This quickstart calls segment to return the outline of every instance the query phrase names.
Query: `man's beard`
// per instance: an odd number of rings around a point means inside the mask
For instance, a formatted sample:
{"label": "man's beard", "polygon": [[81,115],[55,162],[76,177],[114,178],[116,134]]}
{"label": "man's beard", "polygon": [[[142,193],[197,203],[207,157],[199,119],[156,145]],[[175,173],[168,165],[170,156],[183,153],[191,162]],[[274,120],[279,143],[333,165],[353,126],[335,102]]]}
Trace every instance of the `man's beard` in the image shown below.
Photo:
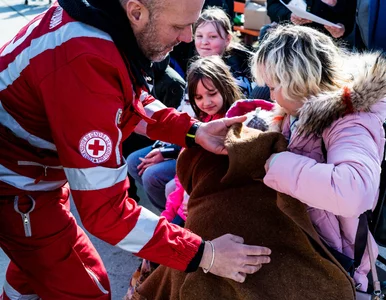
{"label": "man's beard", "polygon": [[174,46],[175,46],[179,43],[168,44],[166,47],[161,45],[158,40],[159,36],[157,35],[156,22],[153,20],[149,20],[148,24],[142,31],[137,33],[136,36],[137,42],[140,48],[146,57],[150,60],[154,62],[158,62],[164,60]]}

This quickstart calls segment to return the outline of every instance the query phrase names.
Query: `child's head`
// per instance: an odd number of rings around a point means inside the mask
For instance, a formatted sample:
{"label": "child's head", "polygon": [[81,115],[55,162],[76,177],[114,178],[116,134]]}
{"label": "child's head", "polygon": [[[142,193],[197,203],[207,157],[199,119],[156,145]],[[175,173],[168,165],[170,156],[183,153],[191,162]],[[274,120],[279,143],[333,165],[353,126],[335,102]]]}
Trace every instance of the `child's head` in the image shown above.
{"label": "child's head", "polygon": [[229,18],[221,8],[211,7],[203,11],[195,24],[193,29],[195,46],[199,56],[203,57],[213,55],[223,55],[226,50],[230,44],[232,39],[232,29],[231,24]]}
{"label": "child's head", "polygon": [[271,92],[271,99],[275,101],[292,115],[297,115],[297,111],[308,97],[327,91],[332,91],[340,88],[343,82],[342,67],[343,52],[336,46],[330,37],[318,31],[308,27],[303,26],[285,25],[272,29],[260,44],[252,60],[252,66],[251,70],[256,81],[259,85],[267,84]]}
{"label": "child's head", "polygon": [[240,91],[234,80],[233,76],[230,72],[228,67],[219,56],[211,56],[198,59],[192,63],[188,71],[187,78],[189,100],[194,111],[197,117],[201,120],[207,116],[212,116],[216,114],[224,114],[229,109],[233,102],[241,98],[242,96]]}

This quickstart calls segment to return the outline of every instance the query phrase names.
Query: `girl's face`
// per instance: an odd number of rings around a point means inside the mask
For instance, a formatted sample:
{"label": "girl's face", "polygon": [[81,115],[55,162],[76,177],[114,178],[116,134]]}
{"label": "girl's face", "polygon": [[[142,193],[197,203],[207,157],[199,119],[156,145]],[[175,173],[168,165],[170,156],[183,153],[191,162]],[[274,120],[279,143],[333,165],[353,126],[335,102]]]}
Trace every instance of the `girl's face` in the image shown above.
{"label": "girl's face", "polygon": [[224,104],[223,98],[210,79],[203,79],[198,82],[195,95],[194,100],[197,106],[200,110],[208,115],[212,116],[219,112],[222,108]]}
{"label": "girl's face", "polygon": [[220,29],[221,36],[217,31],[215,25],[209,22],[208,23],[204,23],[199,26],[196,30],[194,38],[196,50],[201,57],[204,57],[212,55],[222,55],[225,51],[230,42],[231,38],[230,34],[228,34],[221,26]]}

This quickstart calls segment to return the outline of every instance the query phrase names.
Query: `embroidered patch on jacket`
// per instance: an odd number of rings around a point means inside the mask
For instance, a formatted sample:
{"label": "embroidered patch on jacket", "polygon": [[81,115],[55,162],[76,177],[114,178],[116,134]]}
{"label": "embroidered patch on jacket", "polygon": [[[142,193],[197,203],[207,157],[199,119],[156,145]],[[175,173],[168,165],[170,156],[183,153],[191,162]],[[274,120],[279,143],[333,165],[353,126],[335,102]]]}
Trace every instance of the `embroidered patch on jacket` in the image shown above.
{"label": "embroidered patch on jacket", "polygon": [[112,143],[110,137],[104,133],[97,131],[91,131],[83,136],[80,141],[79,145],[79,149],[81,154],[84,158],[89,160],[94,163],[102,163],[108,160],[111,155],[112,151]]}

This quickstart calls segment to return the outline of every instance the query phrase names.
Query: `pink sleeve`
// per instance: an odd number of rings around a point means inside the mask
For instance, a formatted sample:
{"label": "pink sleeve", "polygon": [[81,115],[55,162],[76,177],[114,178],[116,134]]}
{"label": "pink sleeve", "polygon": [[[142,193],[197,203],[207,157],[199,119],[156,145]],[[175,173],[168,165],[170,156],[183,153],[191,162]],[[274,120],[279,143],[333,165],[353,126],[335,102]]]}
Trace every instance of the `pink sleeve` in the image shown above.
{"label": "pink sleeve", "polygon": [[165,210],[161,213],[161,216],[163,216],[170,222],[172,221],[177,214],[179,207],[182,205],[184,193],[184,190],[179,180],[178,179],[177,174],[175,177],[175,181],[176,187],[174,191],[170,193],[167,199],[166,204]]}

